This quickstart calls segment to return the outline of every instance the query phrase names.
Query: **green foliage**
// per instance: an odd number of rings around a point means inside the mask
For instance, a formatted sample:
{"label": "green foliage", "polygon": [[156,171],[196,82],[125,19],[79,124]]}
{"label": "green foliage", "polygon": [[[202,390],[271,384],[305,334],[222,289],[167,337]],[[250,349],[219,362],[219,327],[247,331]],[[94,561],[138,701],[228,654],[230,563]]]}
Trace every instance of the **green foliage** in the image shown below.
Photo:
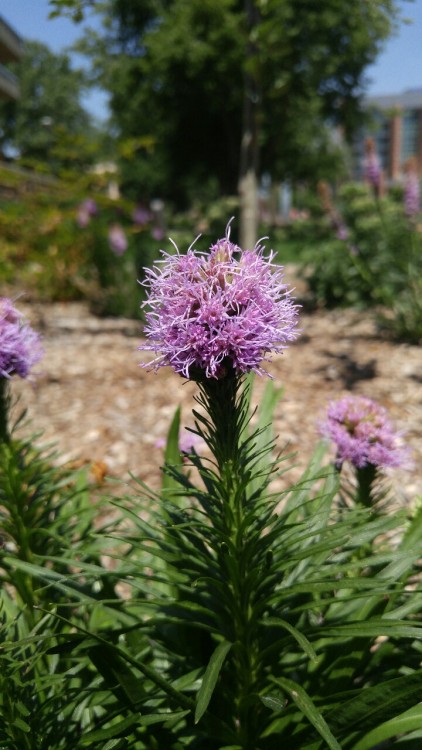
{"label": "green foliage", "polygon": [[[16,554],[12,578],[25,575],[52,615],[40,613],[36,622],[25,626],[19,607],[4,596],[2,676],[10,690],[2,690],[4,710],[0,736],[9,748],[36,748],[41,736],[47,750],[94,748],[237,748],[241,750],[274,750],[285,744],[294,750],[368,750],[384,738],[420,732],[420,624],[418,620],[422,598],[417,580],[422,513],[407,522],[398,547],[388,541],[390,529],[396,533],[401,518],[371,514],[371,510],[338,505],[339,475],[326,465],[321,445],[299,483],[281,496],[270,491],[277,470],[269,424],[278,396],[270,383],[253,427],[249,415],[249,391],[240,392],[229,379],[221,393],[222,380],[201,386],[200,409],[195,412],[196,429],[212,451],[212,460],[192,452],[189,466],[181,462],[177,446],[179,414],[172,423],[166,455],[166,476],[161,498],[134,481],[133,493],[114,507],[123,521],[114,531],[80,532],[76,547],[70,519],[80,528],[83,517],[69,498],[58,506],[59,519],[50,512],[38,513],[47,540],[53,537],[53,550],[35,553],[29,563]],[[91,555],[92,546],[108,561],[105,568]],[[38,474],[35,468],[21,479],[33,484]],[[58,528],[62,550],[59,559],[55,547]]]}
{"label": "green foliage", "polygon": [[14,71],[19,79],[21,94],[19,100],[0,103],[0,115],[2,124],[1,137],[2,147],[17,150],[22,165],[36,168],[48,173],[57,174],[64,169],[71,169],[74,173],[92,163],[98,149],[98,138],[87,114],[80,103],[80,97],[85,85],[82,73],[71,68],[69,57],[63,54],[53,54],[46,45],[34,41],[26,41],[25,46],[25,54],[22,60],[14,65]]}
{"label": "green foliage", "polygon": [[340,123],[349,134],[360,120],[359,104],[365,67],[372,63],[395,25],[398,5],[392,0],[375,0],[368,9],[367,0],[359,0],[351,17],[348,6],[332,0],[320,8],[301,0],[254,2],[231,0],[174,0],[164,3],[154,0],[142,3],[132,0],[110,0],[98,6],[104,21],[104,34],[87,33],[77,48],[91,57],[94,80],[110,92],[113,120],[121,138],[144,140],[129,159],[121,158],[124,182],[133,198],[157,194],[174,201],[178,207],[189,205],[198,195],[203,198],[235,193],[240,171],[241,142],[245,135],[245,110],[250,104],[257,132],[256,147],[261,150],[260,168],[278,178],[329,178],[343,161],[343,154],[332,143],[326,125],[327,121]]}
{"label": "green foliage", "polygon": [[[101,185],[90,186],[88,179],[79,183],[35,177],[26,171],[13,172],[5,168],[0,173],[2,183],[12,196],[3,203],[0,219],[2,263],[0,270],[0,282],[9,289],[23,291],[31,297],[43,301],[86,300],[94,312],[103,315],[119,315],[136,318],[140,315],[139,308],[141,293],[137,280],[143,280],[144,268],[150,266],[158,255],[160,243],[151,236],[152,221],[138,227],[131,218],[135,205],[123,199],[116,201],[107,198]],[[108,235],[111,225],[119,223],[126,235],[128,246],[123,256],[117,256],[110,247]],[[95,199],[98,211],[82,228],[78,223],[79,207],[89,194]]]}
{"label": "green foliage", "polygon": [[405,215],[400,195],[388,195],[377,199],[366,185],[358,184],[346,184],[338,192],[335,208],[321,217],[316,217],[318,245],[309,248],[305,261],[307,268],[306,277],[317,302],[329,306],[355,306],[380,308],[380,319],[384,327],[390,329],[396,337],[415,343],[422,339],[422,311],[420,290],[422,247],[422,238],[417,224]]}

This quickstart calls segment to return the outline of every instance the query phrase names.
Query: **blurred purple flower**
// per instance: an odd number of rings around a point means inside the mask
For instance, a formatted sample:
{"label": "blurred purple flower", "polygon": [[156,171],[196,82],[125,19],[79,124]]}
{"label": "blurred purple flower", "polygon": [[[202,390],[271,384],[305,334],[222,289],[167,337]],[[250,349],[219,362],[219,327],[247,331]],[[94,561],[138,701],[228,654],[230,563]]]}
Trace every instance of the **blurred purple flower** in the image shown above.
{"label": "blurred purple flower", "polygon": [[164,232],[162,228],[158,226],[154,226],[151,232],[151,235],[153,239],[157,241],[161,241],[164,237]]}
{"label": "blurred purple flower", "polygon": [[0,298],[0,377],[9,379],[14,373],[23,378],[27,377],[32,367],[41,359],[43,352],[39,336],[23,318],[22,314],[15,308],[11,300],[7,298]]}
{"label": "blurred purple flower", "polygon": [[394,432],[385,409],[370,399],[362,396],[348,395],[337,401],[332,401],[328,406],[327,417],[320,427],[321,434],[332,440],[337,450],[337,462],[340,466],[345,461],[350,461],[356,468],[363,468],[369,464],[380,468],[404,466],[408,461],[408,451],[399,445],[399,435]]}
{"label": "blurred purple flower", "polygon": [[[179,449],[181,453],[187,454],[191,453],[198,448],[205,445],[203,439],[197,434],[192,432],[184,427],[180,434],[179,439]],[[164,448],[166,444],[165,439],[161,438],[156,441],[156,448]]]}
{"label": "blurred purple flower", "polygon": [[348,239],[349,233],[348,228],[344,225],[340,225],[337,230],[336,232],[336,236],[338,240],[344,241]]}
{"label": "blurred purple flower", "polygon": [[380,161],[376,152],[376,147],[372,138],[367,138],[365,144],[365,156],[363,162],[364,176],[366,180],[378,195],[381,192],[382,176]]}
{"label": "blurred purple flower", "polygon": [[108,233],[108,237],[109,245],[111,249],[116,255],[120,256],[124,254],[127,249],[128,245],[128,241],[125,233],[121,225],[117,223],[115,223],[110,226]]}
{"label": "blurred purple flower", "polygon": [[85,228],[89,223],[92,217],[96,215],[98,211],[96,203],[93,199],[88,198],[80,204],[78,209],[77,216],[77,223],[81,228]]}
{"label": "blurred purple flower", "polygon": [[267,352],[281,353],[286,347],[288,342],[296,339],[297,307],[292,301],[283,278],[282,268],[273,263],[274,253],[264,256],[264,248],[257,244],[253,250],[243,250],[229,240],[230,230],[228,226],[225,237],[212,246],[208,254],[189,248],[186,255],[163,253],[163,259],[152,269],[147,269],[145,285],[149,291],[147,306],[145,333],[149,340],[138,348],[155,353],[156,357],[147,367],[171,366],[175,371],[188,378],[196,379],[211,378],[222,379],[231,371],[238,374],[254,371],[260,374],[265,372],[260,365],[263,360],[268,361]]}
{"label": "blurred purple flower", "polygon": [[149,211],[145,207],[141,205],[137,205],[134,209],[132,216],[133,221],[136,225],[141,226],[145,226],[150,220],[151,216]]}
{"label": "blurred purple flower", "polygon": [[405,170],[404,201],[404,207],[406,215],[410,217],[414,216],[420,211],[420,187],[419,178],[417,172],[416,164],[414,159],[409,159],[406,165]]}

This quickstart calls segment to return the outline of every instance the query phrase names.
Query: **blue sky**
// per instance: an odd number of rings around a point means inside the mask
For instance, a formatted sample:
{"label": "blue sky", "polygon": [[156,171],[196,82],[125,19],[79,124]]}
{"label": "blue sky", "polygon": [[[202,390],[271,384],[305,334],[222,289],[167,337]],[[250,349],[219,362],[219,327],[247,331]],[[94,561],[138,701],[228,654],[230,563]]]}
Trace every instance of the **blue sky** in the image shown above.
{"label": "blue sky", "polygon": [[[411,20],[411,24],[401,25],[399,33],[388,41],[384,51],[379,57],[375,65],[368,69],[367,74],[371,80],[367,90],[372,95],[398,93],[408,89],[422,88],[422,0],[406,1],[402,2],[402,15]],[[22,37],[45,42],[54,52],[59,52],[73,43],[81,34],[83,26],[75,24],[69,19],[63,18],[48,20],[49,6],[48,0],[0,0],[0,13]],[[89,111],[99,118],[107,117],[107,98],[102,92],[94,91],[87,96],[83,103]],[[95,24],[95,16],[91,16],[88,24]],[[80,66],[84,61],[79,57],[75,62]]]}

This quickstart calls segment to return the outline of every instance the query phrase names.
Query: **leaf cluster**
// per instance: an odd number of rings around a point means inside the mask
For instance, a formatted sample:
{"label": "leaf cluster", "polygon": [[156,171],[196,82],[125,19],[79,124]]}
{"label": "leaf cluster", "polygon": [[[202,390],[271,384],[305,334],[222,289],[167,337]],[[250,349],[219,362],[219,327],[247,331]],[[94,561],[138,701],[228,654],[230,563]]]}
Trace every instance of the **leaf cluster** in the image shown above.
{"label": "leaf cluster", "polygon": [[214,189],[213,198],[236,191],[239,174],[244,108],[249,101],[255,110],[261,160],[260,169],[271,172],[274,178],[306,179],[339,164],[341,155],[330,144],[326,123],[340,123],[348,134],[354,131],[362,116],[359,100],[363,90],[365,69],[375,58],[397,22],[397,4],[391,0],[359,1],[352,15],[344,3],[331,0],[321,8],[306,0],[240,2],[236,0],[173,0],[166,2],[155,0],[140,4],[134,0],[110,0],[100,7],[104,23],[104,35],[89,33],[78,47],[93,60],[97,81],[109,91],[112,116],[119,137],[150,137],[151,148],[137,150],[130,161],[122,160],[124,186],[135,196],[149,190],[175,202],[179,209]]}
{"label": "leaf cluster", "polygon": [[[249,394],[228,380],[221,404],[214,398],[213,385],[201,387],[195,430],[209,446],[211,458],[192,452],[184,462],[177,446],[180,415],[176,414],[169,436],[162,494],[154,494],[134,479],[134,495],[115,501],[123,522],[113,530],[83,533],[84,513],[68,508],[69,498],[59,506],[59,517],[39,512],[39,526],[60,529],[60,534],[48,532],[44,549],[34,548],[31,561],[9,551],[3,555],[3,567],[11,584],[25,576],[37,602],[50,612],[28,623],[6,594],[3,599],[6,613],[3,658],[15,709],[7,703],[2,736],[26,737],[8,746],[35,748],[28,730],[37,720],[45,733],[45,748],[171,748],[194,747],[274,750],[284,743],[294,750],[369,750],[382,740],[408,734],[402,747],[412,748],[412,734],[422,730],[417,704],[420,696],[420,597],[417,562],[420,555],[421,512],[408,523],[398,548],[387,540],[401,520],[360,508],[348,509],[338,503],[339,476],[324,463],[324,449],[320,446],[299,483],[281,495],[271,493],[271,481],[285,465],[275,462],[269,421],[279,394],[270,385],[258,414],[249,414]],[[54,742],[51,734],[51,711],[57,711],[59,731]],[[229,402],[234,408],[231,425],[227,423]],[[35,526],[33,511],[25,524]]]}

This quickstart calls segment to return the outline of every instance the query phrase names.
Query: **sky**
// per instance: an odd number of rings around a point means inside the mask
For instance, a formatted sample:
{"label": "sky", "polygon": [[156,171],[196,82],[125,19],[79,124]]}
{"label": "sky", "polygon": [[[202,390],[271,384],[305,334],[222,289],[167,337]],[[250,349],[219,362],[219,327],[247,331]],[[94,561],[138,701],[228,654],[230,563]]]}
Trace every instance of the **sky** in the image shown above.
{"label": "sky", "polygon": [[[367,69],[367,75],[370,80],[367,91],[370,95],[399,93],[411,89],[422,89],[422,0],[415,0],[411,2],[404,0],[401,4],[403,16],[410,20],[411,24],[401,24],[398,34],[387,41],[385,48],[374,65]],[[64,17],[48,20],[50,6],[47,0],[0,0],[0,13],[21,37],[44,42],[55,52],[61,52],[72,44],[81,36],[84,25],[93,25],[99,28],[99,22],[92,13],[85,24],[76,24]],[[82,103],[96,118],[104,120],[107,116],[107,96],[99,90],[94,90],[83,99]],[[74,56],[75,65],[80,66],[89,64],[83,58]]]}

